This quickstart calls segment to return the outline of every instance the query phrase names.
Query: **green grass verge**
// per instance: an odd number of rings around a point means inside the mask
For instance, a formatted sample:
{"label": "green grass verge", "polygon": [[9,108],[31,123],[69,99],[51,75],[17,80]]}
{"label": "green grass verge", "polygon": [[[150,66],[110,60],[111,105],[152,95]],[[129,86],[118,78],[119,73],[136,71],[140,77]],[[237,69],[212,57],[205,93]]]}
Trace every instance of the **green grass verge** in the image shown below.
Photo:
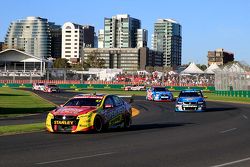
{"label": "green grass verge", "polygon": [[3,117],[8,117],[26,114],[31,114],[45,112],[50,110],[54,108],[55,106],[47,101],[32,93],[32,92],[14,89],[8,88],[0,88],[0,118]]}
{"label": "green grass verge", "polygon": [[250,98],[237,97],[223,96],[219,96],[213,93],[206,93],[204,94],[208,97],[207,100],[216,101],[232,102],[241,103],[250,103]]}
{"label": "green grass verge", "polygon": [[35,124],[30,124],[16,125],[0,126],[0,135],[6,135],[15,134],[31,132],[40,131],[45,130],[45,123],[33,123]]}

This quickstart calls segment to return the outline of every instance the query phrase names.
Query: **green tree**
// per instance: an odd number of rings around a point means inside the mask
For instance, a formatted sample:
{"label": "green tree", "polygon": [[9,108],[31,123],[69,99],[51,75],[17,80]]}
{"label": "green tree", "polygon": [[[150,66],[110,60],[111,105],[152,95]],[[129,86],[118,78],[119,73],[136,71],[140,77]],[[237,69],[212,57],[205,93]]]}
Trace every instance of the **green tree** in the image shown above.
{"label": "green tree", "polygon": [[146,71],[149,71],[151,74],[154,70],[154,67],[152,66],[146,66]]}
{"label": "green tree", "polygon": [[53,63],[53,68],[66,68],[70,67],[70,66],[67,59],[61,58],[57,58]]}
{"label": "green tree", "polygon": [[82,65],[84,69],[93,68],[104,68],[105,66],[105,60],[101,58],[100,57],[98,54],[92,53],[88,55],[87,54],[87,58],[86,60],[82,62]]}
{"label": "green tree", "polygon": [[207,69],[207,66],[204,64],[197,64],[197,68],[198,66],[202,71],[203,69],[203,71]]}

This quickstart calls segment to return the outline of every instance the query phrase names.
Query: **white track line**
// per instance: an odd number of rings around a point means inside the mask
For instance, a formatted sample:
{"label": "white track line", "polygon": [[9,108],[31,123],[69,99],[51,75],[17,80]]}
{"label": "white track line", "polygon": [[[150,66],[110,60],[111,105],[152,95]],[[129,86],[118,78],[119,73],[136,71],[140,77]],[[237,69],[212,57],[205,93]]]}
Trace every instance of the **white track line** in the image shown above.
{"label": "white track line", "polygon": [[243,116],[242,114],[243,118],[248,119],[248,117],[247,116],[243,114]]}
{"label": "white track line", "polygon": [[234,128],[226,130],[219,132],[221,133],[225,133],[233,131],[237,129],[238,128]]}
{"label": "white track line", "polygon": [[116,153],[114,152],[109,152],[105,153],[102,153],[98,154],[90,155],[79,157],[68,158],[59,160],[48,161],[36,163],[34,164],[38,165],[44,165],[54,163],[69,161],[73,160],[82,159],[95,157],[109,155]]}
{"label": "white track line", "polygon": [[230,162],[218,165],[212,166],[210,167],[222,167],[235,164],[243,162],[248,161],[250,160],[250,157],[243,159]]}

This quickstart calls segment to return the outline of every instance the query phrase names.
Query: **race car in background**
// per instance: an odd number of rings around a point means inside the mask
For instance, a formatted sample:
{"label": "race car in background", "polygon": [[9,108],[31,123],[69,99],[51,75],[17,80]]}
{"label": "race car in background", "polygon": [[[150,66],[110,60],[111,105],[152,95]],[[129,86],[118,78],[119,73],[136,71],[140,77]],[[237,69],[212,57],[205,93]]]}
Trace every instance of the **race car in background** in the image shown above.
{"label": "race car in background", "polygon": [[32,90],[40,91],[44,91],[45,87],[45,84],[43,83],[33,83],[32,88]]}
{"label": "race car in background", "polygon": [[139,91],[146,90],[146,87],[142,85],[134,85],[130,86],[125,86],[124,90],[127,91]]}
{"label": "race car in background", "polygon": [[54,92],[59,93],[60,91],[59,87],[57,85],[53,84],[45,84],[44,90],[42,91],[46,92],[50,92],[48,93]]}
{"label": "race car in background", "polygon": [[158,86],[154,86],[152,87],[148,89],[147,88],[146,100],[159,101],[174,101],[174,98],[172,92],[170,92],[167,88]]}
{"label": "race car in background", "polygon": [[189,89],[191,90],[183,90],[180,92],[178,97],[176,101],[175,107],[175,111],[178,112],[182,112],[193,111],[200,112],[205,111],[206,107],[206,102],[205,100],[206,96],[203,96],[203,94],[201,90]]}
{"label": "race car in background", "polygon": [[68,101],[63,105],[52,111],[47,115],[46,123],[46,127],[49,132],[71,132],[73,133],[77,132],[93,130],[97,132],[100,132],[108,128],[121,127],[125,128],[129,128],[132,122],[132,109],[131,105],[119,97],[115,95],[91,94],[79,94]]}

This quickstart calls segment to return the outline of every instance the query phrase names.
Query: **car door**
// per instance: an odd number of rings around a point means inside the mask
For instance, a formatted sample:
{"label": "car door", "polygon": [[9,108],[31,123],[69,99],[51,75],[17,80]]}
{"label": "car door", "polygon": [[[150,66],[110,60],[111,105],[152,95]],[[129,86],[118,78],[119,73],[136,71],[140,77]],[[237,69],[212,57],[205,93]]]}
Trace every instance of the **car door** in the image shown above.
{"label": "car door", "polygon": [[114,102],[111,96],[107,96],[104,101],[103,110],[102,114],[104,118],[106,124],[107,123],[114,117]]}
{"label": "car door", "polygon": [[114,107],[115,111],[114,118],[113,118],[111,123],[115,125],[122,123],[126,113],[126,108],[124,104],[124,101],[119,97],[114,95],[113,97],[112,95],[112,97],[114,101],[115,109]]}

